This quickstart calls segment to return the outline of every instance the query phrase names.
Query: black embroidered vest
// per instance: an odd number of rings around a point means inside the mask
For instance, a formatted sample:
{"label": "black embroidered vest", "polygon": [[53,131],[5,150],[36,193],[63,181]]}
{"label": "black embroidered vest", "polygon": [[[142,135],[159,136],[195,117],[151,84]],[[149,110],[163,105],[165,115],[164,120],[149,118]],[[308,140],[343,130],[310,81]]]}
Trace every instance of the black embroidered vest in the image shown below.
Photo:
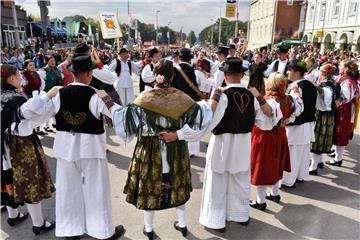
{"label": "black embroidered vest", "polygon": [[294,125],[299,125],[303,124],[307,122],[311,122],[315,121],[316,106],[317,92],[316,88],[315,87],[310,81],[307,80],[303,80],[297,83],[297,84],[300,89],[301,87],[302,93],[302,97],[304,105],[304,111],[297,117],[293,123],[288,124],[289,126]]}
{"label": "black embroidered vest", "polygon": [[[115,71],[118,77],[120,76],[121,70],[121,62],[117,57],[116,60],[117,64],[115,70]],[[131,76],[132,74],[132,68],[131,61],[127,61],[128,66],[129,68],[129,72]]]}
{"label": "black embroidered vest", "polygon": [[60,108],[58,112],[55,116],[56,120],[56,129],[59,131],[64,131],[74,133],[100,134],[104,133],[103,121],[102,117],[99,119],[94,116],[91,112],[89,108],[89,104],[91,97],[95,94],[95,90],[88,86],[69,85],[59,90],[60,98]]}
{"label": "black embroidered vest", "polygon": [[223,117],[219,124],[212,130],[213,134],[217,135],[225,133],[239,134],[240,133],[247,133],[251,132],[255,122],[254,98],[250,91],[244,88],[238,87],[234,88],[229,88],[223,92],[227,95],[228,101],[228,105],[226,109]]}

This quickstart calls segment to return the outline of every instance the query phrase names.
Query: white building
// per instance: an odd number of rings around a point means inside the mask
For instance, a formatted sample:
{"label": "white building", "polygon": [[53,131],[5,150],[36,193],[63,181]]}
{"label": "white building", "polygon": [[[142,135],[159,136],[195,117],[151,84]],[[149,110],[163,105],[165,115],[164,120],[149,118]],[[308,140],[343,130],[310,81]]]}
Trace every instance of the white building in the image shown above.
{"label": "white building", "polygon": [[307,43],[312,43],[315,47],[320,48],[321,53],[331,50],[351,50],[360,52],[360,0],[308,0],[302,7],[306,10],[305,18],[305,22],[303,38],[302,40]]}

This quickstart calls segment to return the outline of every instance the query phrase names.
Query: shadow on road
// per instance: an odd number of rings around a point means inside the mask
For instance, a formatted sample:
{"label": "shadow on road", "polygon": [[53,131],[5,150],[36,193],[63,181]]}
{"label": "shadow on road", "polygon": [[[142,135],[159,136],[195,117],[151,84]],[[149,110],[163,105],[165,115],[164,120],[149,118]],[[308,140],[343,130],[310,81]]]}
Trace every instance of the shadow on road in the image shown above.
{"label": "shadow on road", "polygon": [[[274,215],[278,220],[293,232],[301,236],[306,236],[318,239],[358,239],[359,233],[359,223],[353,220],[309,204],[299,205],[285,204],[281,211]],[[293,216],[290,219],[289,216]]]}

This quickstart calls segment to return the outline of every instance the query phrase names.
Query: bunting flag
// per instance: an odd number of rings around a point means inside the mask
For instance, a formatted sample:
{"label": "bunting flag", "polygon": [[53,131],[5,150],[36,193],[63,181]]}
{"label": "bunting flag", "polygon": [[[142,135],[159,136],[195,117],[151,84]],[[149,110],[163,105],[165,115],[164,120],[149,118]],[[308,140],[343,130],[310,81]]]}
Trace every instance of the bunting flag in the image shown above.
{"label": "bunting flag", "polygon": [[227,0],[226,3],[226,17],[235,17],[236,9],[236,0]]}

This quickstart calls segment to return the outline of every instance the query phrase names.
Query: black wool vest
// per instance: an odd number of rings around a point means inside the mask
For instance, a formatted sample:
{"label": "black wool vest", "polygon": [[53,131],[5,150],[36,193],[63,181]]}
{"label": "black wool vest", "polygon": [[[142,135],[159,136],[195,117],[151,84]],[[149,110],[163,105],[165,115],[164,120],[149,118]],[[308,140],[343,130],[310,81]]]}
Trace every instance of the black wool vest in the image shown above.
{"label": "black wool vest", "polygon": [[88,86],[69,85],[59,90],[60,98],[60,108],[58,112],[55,116],[56,122],[56,128],[58,131],[62,131],[74,133],[100,134],[104,133],[103,121],[102,117],[99,119],[94,116],[91,112],[89,108],[89,103],[92,96],[96,93],[95,90]]}
{"label": "black wool vest", "polygon": [[[171,84],[172,87],[176,88],[190,96],[194,101],[198,101],[201,100],[199,96],[197,94],[189,85],[177,69],[178,68],[174,68],[175,70],[175,76]],[[184,72],[195,86],[198,87],[197,81],[196,80],[195,69],[191,66],[187,64],[183,63],[180,63],[180,66]]]}
{"label": "black wool vest", "polygon": [[244,88],[238,87],[234,88],[229,88],[223,92],[227,95],[228,101],[228,105],[226,109],[223,117],[219,124],[212,131],[214,135],[217,135],[225,133],[239,134],[240,133],[247,133],[251,132],[255,122],[254,98],[250,91]]}
{"label": "black wool vest", "polygon": [[[117,57],[116,59],[117,64],[115,70],[115,71],[118,77],[119,75],[120,77],[121,69],[121,62]],[[131,61],[127,61],[129,68],[129,72],[131,76],[132,74],[132,70]]]}
{"label": "black wool vest", "polygon": [[288,124],[289,126],[296,125],[300,125],[308,122],[312,122],[315,121],[316,106],[317,92],[316,88],[315,87],[310,81],[306,80],[303,80],[297,83],[297,84],[300,89],[301,87],[302,93],[302,97],[304,105],[304,111],[297,117],[293,123]]}
{"label": "black wool vest", "polygon": [[[278,58],[274,64],[272,71],[273,72],[278,72],[279,62],[280,61]],[[287,76],[287,73],[289,61],[288,61],[286,65],[283,73],[281,74],[285,74],[283,75]]]}

